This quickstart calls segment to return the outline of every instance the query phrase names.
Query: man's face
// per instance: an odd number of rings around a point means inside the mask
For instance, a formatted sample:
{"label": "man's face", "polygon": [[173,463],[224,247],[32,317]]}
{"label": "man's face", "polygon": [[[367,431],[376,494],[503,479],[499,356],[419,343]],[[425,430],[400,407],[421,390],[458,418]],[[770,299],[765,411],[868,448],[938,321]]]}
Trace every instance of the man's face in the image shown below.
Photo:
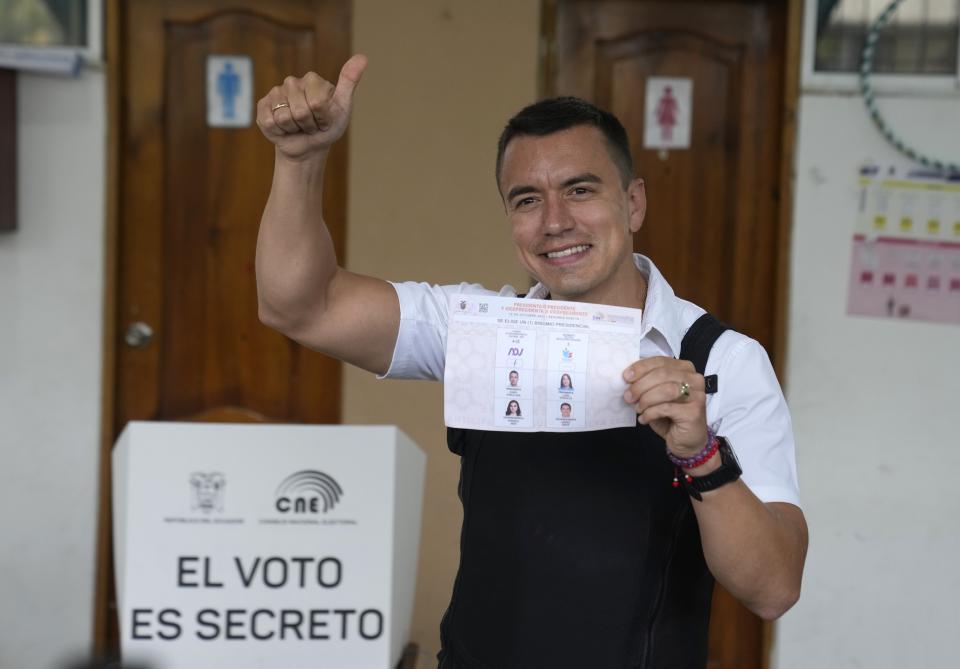
{"label": "man's face", "polygon": [[571,414],[571,409],[570,405],[566,404],[562,404],[560,408],[561,416],[565,418],[569,418]]}
{"label": "man's face", "polygon": [[509,377],[509,382],[511,386],[517,386],[518,382],[518,373],[516,372],[510,372]]}
{"label": "man's face", "polygon": [[610,155],[605,138],[599,130],[591,126],[578,126],[543,137],[519,136],[510,141],[504,153],[499,185],[511,227],[516,252],[521,263],[532,275],[547,286],[553,298],[621,304],[622,293],[632,291],[635,272],[632,256],[632,234],[642,226],[646,203],[642,180],[634,180],[624,190],[620,174]]}

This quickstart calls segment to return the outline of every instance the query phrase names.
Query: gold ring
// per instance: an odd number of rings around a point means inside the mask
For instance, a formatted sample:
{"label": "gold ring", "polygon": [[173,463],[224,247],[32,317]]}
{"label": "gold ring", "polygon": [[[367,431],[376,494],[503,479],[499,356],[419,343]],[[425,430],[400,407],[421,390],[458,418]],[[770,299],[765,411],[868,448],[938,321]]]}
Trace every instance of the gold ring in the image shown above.
{"label": "gold ring", "polygon": [[690,387],[688,383],[682,382],[679,386],[679,392],[678,399],[687,399],[690,395]]}
{"label": "gold ring", "polygon": [[289,103],[285,102],[282,102],[275,105],[271,108],[272,113],[273,112],[277,111],[277,110],[285,107],[289,107]]}

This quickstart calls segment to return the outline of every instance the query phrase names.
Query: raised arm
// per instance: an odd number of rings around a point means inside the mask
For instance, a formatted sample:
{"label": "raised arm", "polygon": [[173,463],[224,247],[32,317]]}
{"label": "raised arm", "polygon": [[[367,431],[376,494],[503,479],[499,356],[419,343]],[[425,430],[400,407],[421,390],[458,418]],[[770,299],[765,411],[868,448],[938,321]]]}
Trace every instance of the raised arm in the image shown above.
{"label": "raised arm", "polygon": [[355,55],[343,66],[336,87],[312,71],[301,78],[288,77],[257,103],[257,123],[265,137],[275,145],[275,166],[270,194],[261,221],[255,257],[260,320],[304,345],[375,373],[387,371],[399,328],[400,312],[395,290],[383,280],[352,273],[340,267],[322,214],[323,178],[330,147],[344,134],[349,121],[355,89],[368,62],[363,55]]}

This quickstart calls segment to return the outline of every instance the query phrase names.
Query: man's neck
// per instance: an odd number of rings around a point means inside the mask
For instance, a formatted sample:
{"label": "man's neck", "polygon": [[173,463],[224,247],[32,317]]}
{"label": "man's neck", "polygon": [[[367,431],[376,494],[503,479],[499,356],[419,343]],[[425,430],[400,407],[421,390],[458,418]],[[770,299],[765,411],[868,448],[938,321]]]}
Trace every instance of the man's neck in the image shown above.
{"label": "man's neck", "polygon": [[648,286],[648,281],[644,274],[633,263],[631,257],[631,264],[605,286],[601,286],[586,294],[575,296],[567,296],[551,293],[552,299],[565,301],[584,302],[641,309],[645,308]]}

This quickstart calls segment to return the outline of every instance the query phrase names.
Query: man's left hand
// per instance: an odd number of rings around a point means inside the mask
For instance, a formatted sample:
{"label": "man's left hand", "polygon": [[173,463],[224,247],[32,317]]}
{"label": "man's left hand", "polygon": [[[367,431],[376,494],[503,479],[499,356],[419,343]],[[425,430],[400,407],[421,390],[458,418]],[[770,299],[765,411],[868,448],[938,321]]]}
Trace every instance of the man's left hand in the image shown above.
{"label": "man's left hand", "polygon": [[640,423],[648,425],[665,440],[669,451],[680,458],[689,457],[703,451],[708,435],[705,406],[706,402],[704,377],[696,371],[691,362],[663,356],[656,356],[635,362],[623,372],[623,378],[629,384],[623,399],[634,406]]}

